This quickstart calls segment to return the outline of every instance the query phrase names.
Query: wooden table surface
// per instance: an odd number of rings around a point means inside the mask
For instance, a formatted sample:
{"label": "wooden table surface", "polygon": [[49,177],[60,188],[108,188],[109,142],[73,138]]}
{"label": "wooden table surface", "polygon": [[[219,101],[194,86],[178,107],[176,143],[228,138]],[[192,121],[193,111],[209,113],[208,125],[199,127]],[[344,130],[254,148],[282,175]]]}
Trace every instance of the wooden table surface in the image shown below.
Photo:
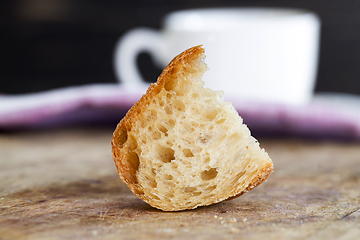
{"label": "wooden table surface", "polygon": [[0,133],[0,239],[188,239],[360,239],[360,143],[353,143],[291,139],[259,139],[261,146],[266,149],[274,161],[275,171],[265,183],[237,199],[194,210],[178,212],[164,212],[154,209],[132,194],[119,178],[110,153],[110,141],[113,129],[100,128],[76,129],[64,129],[6,133]]}

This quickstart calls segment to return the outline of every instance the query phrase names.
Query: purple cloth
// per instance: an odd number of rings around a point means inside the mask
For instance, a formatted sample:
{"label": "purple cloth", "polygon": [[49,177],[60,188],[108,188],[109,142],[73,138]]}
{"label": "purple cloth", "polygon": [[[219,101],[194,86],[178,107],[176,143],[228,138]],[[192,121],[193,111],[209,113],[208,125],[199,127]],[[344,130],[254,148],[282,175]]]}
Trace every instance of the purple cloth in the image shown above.
{"label": "purple cloth", "polygon": [[[117,123],[126,112],[141,96],[145,92],[145,88],[139,91],[129,91],[117,84],[104,84],[100,85],[92,85],[59,89],[45,92],[22,95],[0,95],[0,130],[8,130],[60,125],[67,123],[105,122],[111,120]],[[224,99],[231,101],[250,129],[256,133],[275,134],[286,134],[296,136],[327,137],[356,140],[360,140],[360,97],[356,96],[336,94],[317,94],[309,104],[300,106],[294,106],[279,104],[247,102],[239,99]]]}

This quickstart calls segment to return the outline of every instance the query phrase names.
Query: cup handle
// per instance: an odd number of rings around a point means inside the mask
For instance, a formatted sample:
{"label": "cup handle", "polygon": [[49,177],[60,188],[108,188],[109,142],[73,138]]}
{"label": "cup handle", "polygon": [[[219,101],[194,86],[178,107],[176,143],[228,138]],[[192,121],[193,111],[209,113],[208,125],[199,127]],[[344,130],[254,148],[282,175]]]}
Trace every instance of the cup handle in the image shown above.
{"label": "cup handle", "polygon": [[117,80],[121,82],[126,88],[135,90],[141,88],[146,88],[150,85],[145,82],[140,73],[136,64],[136,59],[139,53],[143,51],[145,52],[149,52],[153,59],[156,64],[161,65],[163,45],[164,47],[162,34],[158,31],[147,28],[136,28],[138,29],[131,30],[122,37],[117,43],[115,48],[114,57],[114,65],[115,73]]}

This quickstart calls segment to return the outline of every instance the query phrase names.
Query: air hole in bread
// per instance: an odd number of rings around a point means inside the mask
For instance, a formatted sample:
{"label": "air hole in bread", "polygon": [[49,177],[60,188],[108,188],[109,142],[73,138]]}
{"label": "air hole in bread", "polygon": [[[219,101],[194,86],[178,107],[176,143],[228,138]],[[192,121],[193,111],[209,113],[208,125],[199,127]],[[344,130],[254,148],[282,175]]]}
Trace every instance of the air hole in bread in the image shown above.
{"label": "air hole in bread", "polygon": [[171,162],[171,168],[175,169],[178,168],[178,164],[175,162]]}
{"label": "air hole in bread", "polygon": [[230,136],[230,140],[231,139],[234,141],[239,141],[237,140],[241,139],[241,137],[239,133],[234,133]]}
{"label": "air hole in bread", "polygon": [[133,190],[136,195],[143,195],[144,193],[144,191],[140,189],[135,189]]}
{"label": "air hole in bread", "polygon": [[171,93],[167,93],[166,96],[167,98],[171,98],[172,96],[172,94]]}
{"label": "air hole in bread", "polygon": [[185,105],[181,100],[177,99],[173,101],[174,105],[175,105],[176,109],[182,112],[186,111],[185,110]]}
{"label": "air hole in bread", "polygon": [[198,196],[202,194],[202,192],[194,192],[193,191],[192,196]]}
{"label": "air hole in bread", "polygon": [[186,187],[185,189],[184,187],[184,192],[187,193],[192,193],[196,191],[198,189],[195,187]]}
{"label": "air hole in bread", "polygon": [[216,110],[211,110],[213,111],[208,111],[205,116],[206,119],[210,121],[215,119],[218,113],[218,111]]}
{"label": "air hole in bread", "polygon": [[153,140],[159,140],[161,138],[161,134],[158,130],[154,130],[156,131],[153,131],[152,136]]}
{"label": "air hole in bread", "polygon": [[178,82],[172,79],[167,79],[164,86],[165,90],[169,92],[170,91],[174,90],[176,87],[177,83]]}
{"label": "air hole in bread", "polygon": [[165,108],[164,109],[167,114],[171,115],[173,113],[172,110],[169,106],[165,106]]}
{"label": "air hole in bread", "polygon": [[194,99],[195,99],[199,97],[199,94],[197,93],[193,93],[192,96]]}
{"label": "air hole in bread", "polygon": [[173,198],[174,196],[174,194],[170,193],[165,193],[164,196],[170,200],[170,198]]}
{"label": "air hole in bread", "polygon": [[175,160],[175,155],[174,157],[175,152],[172,148],[165,146],[160,145],[158,148],[158,156],[161,161],[165,163],[168,163],[172,161],[173,160]]}
{"label": "air hole in bread", "polygon": [[113,156],[115,157],[119,157],[119,152],[117,151],[113,151]]}
{"label": "air hole in bread", "polygon": [[129,140],[129,144],[128,142],[129,146],[129,149],[132,151],[134,151],[138,146],[136,139],[131,135],[130,134]]}
{"label": "air hole in bread", "polygon": [[225,122],[227,120],[225,119],[221,119],[216,122],[217,124],[221,124]]}
{"label": "air hole in bread", "polygon": [[147,126],[146,122],[149,122],[144,120],[145,119],[140,119],[142,120],[139,120],[139,124],[141,128],[145,128]]}
{"label": "air hole in bread", "polygon": [[195,155],[200,153],[203,149],[199,147],[195,146],[191,146],[193,147],[191,149],[193,154],[195,154]]}
{"label": "air hole in bread", "polygon": [[209,180],[213,179],[217,176],[218,172],[217,172],[216,168],[211,168],[210,170],[206,170],[201,173],[201,178],[204,180]]}
{"label": "air hole in bread", "polygon": [[206,157],[204,161],[205,163],[209,163],[210,161],[210,157]]}
{"label": "air hole in bread", "polygon": [[127,140],[127,131],[125,127],[121,126],[120,128],[119,126],[117,133],[117,137],[115,138],[116,142],[116,145],[120,147],[122,147]]}
{"label": "air hole in bread", "polygon": [[151,177],[149,179],[148,177],[149,186],[152,188],[156,188],[157,187],[157,183],[155,179]]}
{"label": "air hole in bread", "polygon": [[166,180],[172,180],[173,178],[173,176],[169,174],[165,174],[164,177]]}
{"label": "air hole in bread", "polygon": [[124,173],[123,171],[123,174],[125,178],[127,181],[128,182],[135,184],[139,183],[138,182],[136,176],[134,175],[130,172],[125,171]]}
{"label": "air hole in bread", "polygon": [[174,127],[176,122],[172,119],[170,119],[167,123],[168,126],[172,128]]}
{"label": "air hole in bread", "polygon": [[150,117],[151,120],[156,120],[157,118],[157,112],[155,110],[151,110]]}
{"label": "air hole in bread", "polygon": [[168,129],[164,126],[162,124],[158,124],[157,128],[162,132],[166,135],[164,136],[167,136]]}
{"label": "air hole in bread", "polygon": [[124,172],[124,175],[127,180],[132,183],[135,184],[138,182],[136,176],[136,172],[138,171],[139,165],[139,159],[138,155],[134,152],[130,152],[126,157],[123,163],[126,167],[127,171]]}
{"label": "air hole in bread", "polygon": [[186,158],[187,157],[194,157],[193,153],[192,152],[190,149],[184,149],[183,152]]}
{"label": "air hole in bread", "polygon": [[126,164],[134,175],[137,170],[138,170],[139,166],[139,158],[137,153],[135,152],[130,152],[127,156],[126,160]]}

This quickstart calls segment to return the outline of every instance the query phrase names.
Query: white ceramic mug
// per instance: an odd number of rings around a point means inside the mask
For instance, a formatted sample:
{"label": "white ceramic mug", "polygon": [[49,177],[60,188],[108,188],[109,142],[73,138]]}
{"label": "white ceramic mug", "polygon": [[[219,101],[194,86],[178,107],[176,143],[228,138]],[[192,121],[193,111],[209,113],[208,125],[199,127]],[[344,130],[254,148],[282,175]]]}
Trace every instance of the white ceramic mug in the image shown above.
{"label": "white ceramic mug", "polygon": [[164,25],[161,31],[144,28],[133,29],[117,42],[114,58],[115,71],[119,80],[129,89],[145,89],[148,85],[142,78],[136,65],[136,56],[143,51],[148,51],[159,66],[164,67],[178,54],[191,47],[202,44],[205,48],[206,60],[210,70],[206,72],[203,78],[206,86],[216,90],[224,90],[225,97],[261,102],[270,102],[290,104],[305,104],[311,99],[314,90],[317,68],[320,21],[316,14],[304,10],[272,8],[217,8],[213,9],[197,9],[174,12],[167,15],[164,20]]}

